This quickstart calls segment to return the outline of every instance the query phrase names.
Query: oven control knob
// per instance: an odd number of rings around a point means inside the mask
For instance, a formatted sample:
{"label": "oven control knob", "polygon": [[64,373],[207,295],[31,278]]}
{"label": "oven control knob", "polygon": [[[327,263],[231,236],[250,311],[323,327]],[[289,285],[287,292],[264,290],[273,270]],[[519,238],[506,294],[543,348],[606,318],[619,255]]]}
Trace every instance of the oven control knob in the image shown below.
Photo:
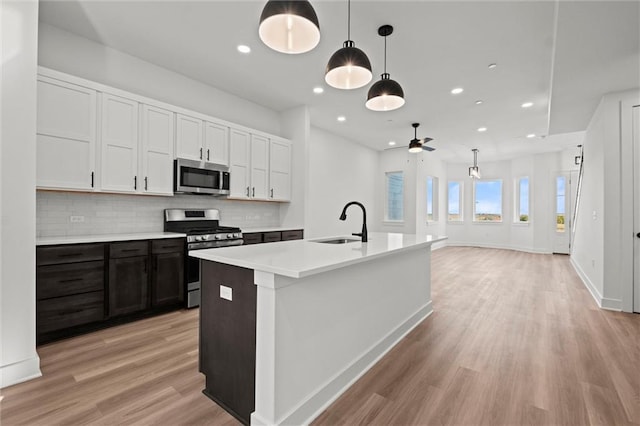
{"label": "oven control knob", "polygon": [[196,241],[202,241],[202,236],[195,236],[194,239]]}
{"label": "oven control knob", "polygon": [[241,233],[235,233],[234,236],[236,238],[241,238]]}
{"label": "oven control knob", "polygon": [[221,238],[224,237],[220,234],[216,234],[214,238],[217,240],[223,239]]}
{"label": "oven control knob", "polygon": [[227,238],[230,239],[234,237],[234,235],[232,234],[227,234]]}
{"label": "oven control knob", "polygon": [[208,235],[204,235],[202,236],[201,237],[202,241],[206,241],[210,238],[209,237]]}

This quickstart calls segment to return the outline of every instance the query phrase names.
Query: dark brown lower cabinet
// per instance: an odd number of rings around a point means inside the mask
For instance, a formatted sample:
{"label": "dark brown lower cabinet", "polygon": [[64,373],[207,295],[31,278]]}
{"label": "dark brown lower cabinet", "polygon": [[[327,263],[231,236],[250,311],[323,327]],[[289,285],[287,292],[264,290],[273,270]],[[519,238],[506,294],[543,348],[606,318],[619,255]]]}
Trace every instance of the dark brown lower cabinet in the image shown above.
{"label": "dark brown lower cabinet", "polygon": [[[256,318],[257,288],[253,283],[253,270],[209,261],[201,261],[200,351],[200,371],[206,376],[206,385],[204,393],[232,415],[245,424],[250,424],[250,415],[255,409]],[[231,300],[221,297],[225,293],[230,296]]]}
{"label": "dark brown lower cabinet", "polygon": [[148,274],[149,260],[147,256],[136,256],[138,257],[110,259],[109,264],[109,317],[115,317],[121,315],[129,314],[147,309],[149,305],[148,294]]}
{"label": "dark brown lower cabinet", "polygon": [[154,254],[152,258],[153,269],[152,273],[151,302],[152,306],[161,306],[184,302],[184,256],[183,252],[175,252],[173,253]]}

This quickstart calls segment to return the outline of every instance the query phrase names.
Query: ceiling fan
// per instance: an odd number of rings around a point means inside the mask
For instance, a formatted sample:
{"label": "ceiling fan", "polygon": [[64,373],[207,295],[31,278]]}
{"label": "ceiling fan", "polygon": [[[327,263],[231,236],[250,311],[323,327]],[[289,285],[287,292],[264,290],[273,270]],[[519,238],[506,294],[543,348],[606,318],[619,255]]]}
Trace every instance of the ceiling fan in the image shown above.
{"label": "ceiling fan", "polygon": [[434,139],[427,137],[428,138],[418,139],[417,136],[417,129],[420,124],[418,123],[412,123],[412,127],[414,128],[414,138],[410,142],[409,148],[409,152],[414,153],[419,153],[423,151],[433,151],[436,149],[425,145]]}

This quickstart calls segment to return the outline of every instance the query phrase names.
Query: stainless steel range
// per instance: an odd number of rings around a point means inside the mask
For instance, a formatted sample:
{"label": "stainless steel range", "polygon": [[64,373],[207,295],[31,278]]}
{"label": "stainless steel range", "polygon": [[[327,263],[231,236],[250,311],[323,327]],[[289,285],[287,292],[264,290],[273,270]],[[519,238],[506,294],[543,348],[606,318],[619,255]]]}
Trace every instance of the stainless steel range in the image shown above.
{"label": "stainless steel range", "polygon": [[[218,209],[165,209],[164,231],[169,232],[187,233],[187,250],[196,250],[239,245],[243,244],[242,231],[237,227],[219,226],[220,215]],[[187,292],[187,308],[200,306],[200,270],[199,260],[189,257],[186,262]]]}

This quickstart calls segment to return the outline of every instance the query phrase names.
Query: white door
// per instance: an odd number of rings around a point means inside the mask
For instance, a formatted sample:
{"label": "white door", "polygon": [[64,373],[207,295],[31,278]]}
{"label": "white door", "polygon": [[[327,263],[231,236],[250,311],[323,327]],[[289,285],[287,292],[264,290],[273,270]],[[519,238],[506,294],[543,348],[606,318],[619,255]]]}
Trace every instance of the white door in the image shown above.
{"label": "white door", "polygon": [[564,172],[557,173],[554,180],[555,196],[553,205],[554,213],[554,219],[553,228],[554,236],[553,253],[566,254],[570,254],[571,232],[573,213],[575,207],[578,171]]}
{"label": "white door", "polygon": [[230,132],[229,157],[230,185],[230,197],[245,199],[250,198],[250,136],[247,132],[231,129]]}
{"label": "white door", "polygon": [[633,108],[633,137],[634,161],[634,175],[633,179],[634,187],[634,230],[636,237],[634,240],[634,267],[633,312],[640,312],[640,107],[637,106]]}
{"label": "white door", "polygon": [[48,78],[39,75],[37,86],[37,112],[36,185],[40,188],[69,189],[91,191],[95,187],[97,94],[94,90]]}
{"label": "white door", "polygon": [[286,141],[270,140],[269,180],[270,186],[269,199],[283,201],[289,201],[291,197],[291,144]]}
{"label": "white door", "polygon": [[200,161],[204,159],[203,145],[202,120],[181,114],[176,114],[176,157]]}
{"label": "white door", "polygon": [[100,144],[101,148],[101,190],[124,192],[134,192],[138,189],[140,184],[137,174],[138,168],[138,110],[139,106],[138,102],[106,93],[101,93],[101,102]]}
{"label": "white door", "polygon": [[141,175],[143,180],[138,187],[139,191],[144,193],[164,195],[173,195],[173,169],[174,147],[174,113],[163,109],[143,104],[142,108],[141,135]]}
{"label": "white door", "polygon": [[269,139],[256,135],[251,135],[251,198],[258,199],[268,199],[268,191]]}
{"label": "white door", "polygon": [[209,122],[205,122],[205,149],[206,153],[205,160],[208,162],[225,165],[229,165],[229,155],[228,151],[229,141],[229,128],[222,125]]}

